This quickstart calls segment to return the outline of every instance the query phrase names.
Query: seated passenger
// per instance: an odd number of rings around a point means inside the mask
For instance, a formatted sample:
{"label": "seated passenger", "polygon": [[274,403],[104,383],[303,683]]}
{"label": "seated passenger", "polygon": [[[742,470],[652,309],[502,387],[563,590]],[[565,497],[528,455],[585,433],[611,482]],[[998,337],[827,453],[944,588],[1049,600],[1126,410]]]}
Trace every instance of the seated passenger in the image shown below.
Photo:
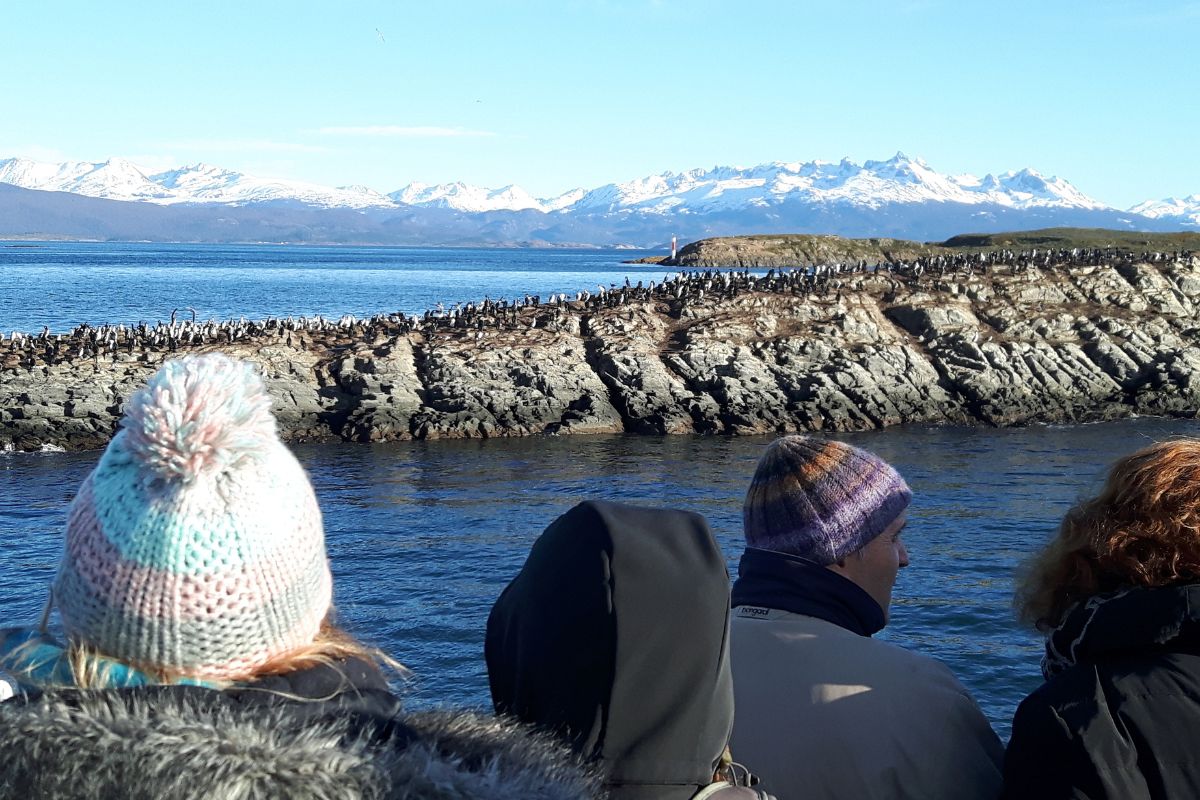
{"label": "seated passenger", "polygon": [[764,779],[762,787],[782,798],[881,798],[994,798],[999,791],[1002,745],[969,693],[942,663],[870,637],[885,626],[897,572],[910,563],[901,535],[912,493],[897,471],[873,454],[843,443],[804,436],[786,436],[766,447],[744,502],[745,549],[733,589],[732,658],[737,715],[732,740],[733,752]]}
{"label": "seated passenger", "polygon": [[1067,513],[1055,537],[1037,557],[1019,585],[1016,604],[1021,616],[1047,635],[1042,670],[1046,682],[1023,701],[1016,712],[1004,767],[1005,798],[1087,798],[1091,799],[1200,798],[1200,760],[1196,756],[1200,734],[1200,440],[1174,440],[1153,445],[1115,462],[1099,495],[1081,502]]}
{"label": "seated passenger", "polygon": [[83,484],[69,510],[64,551],[50,594],[66,637],[61,643],[41,627],[0,631],[0,663],[7,699],[0,703],[0,797],[43,798],[92,797],[151,798],[234,797],[342,798],[400,796],[415,798],[577,798],[590,796],[596,786],[573,767],[567,752],[485,717],[460,714],[403,715],[379,666],[395,663],[332,626],[331,581],[320,509],[304,470],[278,437],[264,385],[251,366],[214,354],[169,361],[127,404],[121,428]]}
{"label": "seated passenger", "polygon": [[728,576],[721,554],[702,517],[689,513],[591,501],[582,503],[554,521],[536,541],[522,569],[498,598],[488,620],[485,650],[493,702],[498,713],[510,715],[559,736],[599,771],[611,800],[685,800],[698,797],[755,798],[763,795],[745,787],[749,776],[736,773],[724,757],[733,717],[733,699],[728,664]]}

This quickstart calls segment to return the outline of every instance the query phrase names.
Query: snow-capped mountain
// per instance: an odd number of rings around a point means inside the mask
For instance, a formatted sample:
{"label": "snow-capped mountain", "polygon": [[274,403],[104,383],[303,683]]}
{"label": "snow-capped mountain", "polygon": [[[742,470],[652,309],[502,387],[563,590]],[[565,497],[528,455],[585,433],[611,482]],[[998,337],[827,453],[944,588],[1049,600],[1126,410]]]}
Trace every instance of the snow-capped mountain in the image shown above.
{"label": "snow-capped mountain", "polygon": [[151,175],[150,180],[171,191],[171,199],[159,202],[218,203],[239,205],[253,202],[290,201],[311,205],[329,207],[362,208],[394,205],[386,196],[368,187],[356,186],[332,188],[302,182],[249,176],[242,173],[198,162],[194,165]]}
{"label": "snow-capped mountain", "polygon": [[1200,227],[1200,194],[1194,194],[1181,199],[1171,198],[1155,201],[1146,201],[1131,208],[1130,212],[1154,219],[1175,218]]}
{"label": "snow-capped mountain", "polygon": [[509,185],[495,190],[457,182],[446,184],[429,184],[414,182],[388,195],[392,200],[405,205],[435,208],[441,208],[470,213],[531,210],[548,213],[572,208],[587,192],[583,189],[574,189],[552,198],[536,198],[519,186]]}
{"label": "snow-capped mountain", "polygon": [[992,204],[1015,209],[1042,207],[1102,209],[1108,206],[1085,195],[1062,178],[1046,178],[1031,168],[978,178],[970,175],[946,176],[932,169],[925,161],[898,154],[887,161],[777,162],[745,168],[723,166],[650,176],[588,190],[576,189],[553,198],[539,199],[515,184],[492,190],[459,182],[439,184],[412,183],[387,195],[363,186],[334,188],[294,181],[256,177],[203,163],[149,175],[123,158],[99,163],[75,162],[48,164],[21,159],[0,160],[0,181],[26,188],[67,192],[108,199],[146,201],[163,204],[198,203],[242,204],[283,200],[324,207],[366,208],[402,205],[449,209],[469,213],[534,210],[546,213],[636,211],[665,214],[721,212],[793,202],[816,204],[845,203],[869,209],[893,203],[953,202],[978,205]]}
{"label": "snow-capped mountain", "polygon": [[975,205],[994,204],[1013,209],[1044,207],[1102,209],[1108,206],[1087,196],[1066,181],[1056,177],[1046,178],[1031,168],[980,179],[970,175],[950,177],[934,171],[924,161],[899,154],[886,161],[867,161],[860,166],[844,158],[841,162],[769,163],[746,169],[727,167],[662,174],[618,184],[610,184],[589,192],[572,207],[611,212],[629,208],[664,213],[724,211],[789,202],[817,204],[844,203],[865,208],[877,208],[894,203],[952,202]]}
{"label": "snow-capped mountain", "polygon": [[575,205],[583,197],[587,194],[587,191],[581,188],[576,188],[556,197],[543,200],[541,202],[543,209],[546,213],[567,209]]}
{"label": "snow-capped mountain", "polygon": [[255,177],[205,164],[199,164],[150,175],[124,159],[111,159],[102,163],[76,162],[49,164],[17,158],[0,160],[0,182],[36,190],[66,192],[97,198],[130,201],[146,201],[161,204],[196,203],[214,203],[236,205],[257,202],[288,201],[330,208],[361,208],[396,205],[385,196],[365,187],[330,188],[302,182]]}
{"label": "snow-capped mountain", "polygon": [[442,208],[474,213],[503,210],[523,210],[528,209],[545,210],[541,202],[519,187],[511,185],[495,190],[473,186],[459,182],[435,185],[415,182],[388,195],[393,200],[401,204]]}
{"label": "snow-capped mountain", "polygon": [[[1031,168],[979,176],[941,174],[923,160],[900,153],[885,161],[773,162],[746,168],[727,166],[663,173],[589,189],[577,188],[552,198],[537,198],[515,184],[493,190],[460,182],[441,184],[412,183],[387,195],[366,186],[333,187],[259,177],[203,163],[153,174],[123,159],[52,164],[14,158],[0,161],[0,187],[69,194],[32,199],[15,190],[1,193],[10,210],[0,209],[0,235],[64,235],[212,241],[312,241],[422,244],[491,243],[659,244],[677,234],[683,239],[742,233],[806,232],[935,240],[956,234],[1058,226],[1105,227],[1138,230],[1194,230],[1200,227],[1200,195],[1143,203],[1126,210],[1115,209],[1082,193],[1065,179],[1045,176]],[[129,202],[144,208],[126,223],[96,205],[96,230],[52,212],[51,206],[79,208],[97,200]]]}
{"label": "snow-capped mountain", "polygon": [[162,202],[170,193],[149,179],[142,170],[124,159],[114,158],[101,163],[75,162],[52,164],[17,158],[0,160],[0,181],[27,188],[58,191],[117,200]]}

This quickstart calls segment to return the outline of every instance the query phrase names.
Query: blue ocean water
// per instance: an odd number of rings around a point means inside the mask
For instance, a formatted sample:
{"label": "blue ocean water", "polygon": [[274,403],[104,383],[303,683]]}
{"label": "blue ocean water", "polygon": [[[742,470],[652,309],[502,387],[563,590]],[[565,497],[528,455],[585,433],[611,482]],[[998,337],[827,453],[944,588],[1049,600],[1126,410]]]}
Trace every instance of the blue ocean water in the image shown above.
{"label": "blue ocean water", "polygon": [[336,318],[348,313],[361,318],[383,313],[419,314],[438,305],[494,299],[576,292],[630,281],[661,281],[665,273],[659,266],[620,263],[647,254],[642,251],[617,250],[330,247],[290,245],[206,245],[132,243],[0,242],[0,331],[35,332],[48,325],[56,333],[85,322],[92,325],[165,321],[176,308],[181,319],[190,318],[192,306],[200,320],[321,315]]}
{"label": "blue ocean water", "polygon": [[[411,705],[488,704],[482,632],[490,605],[519,568],[534,538],[553,518],[584,498],[599,497],[691,509],[707,515],[734,572],[740,549],[740,503],[765,438],[579,436],[479,441],[297,447],[322,503],[341,619],[354,633],[387,649],[414,671],[407,692]],[[902,469],[916,493],[906,534],[912,565],[899,576],[891,625],[879,636],[940,657],[968,684],[1003,737],[1018,700],[1038,684],[1039,637],[1017,625],[1011,612],[1012,572],[1051,534],[1059,517],[1080,494],[1094,488],[1106,465],[1120,455],[1168,435],[1200,435],[1199,422],[1146,419],[1096,425],[1002,430],[904,427],[843,437],[879,453]],[[0,246],[0,330],[68,329],[76,324],[166,319],[172,308],[195,307],[201,317],[417,313],[436,304],[587,289],[603,284],[661,279],[661,268],[619,263],[635,254],[622,251],[486,250],[45,243],[35,247]],[[0,626],[35,620],[58,560],[67,506],[98,453],[0,454]]]}
{"label": "blue ocean water", "polygon": [[[579,500],[596,497],[695,510],[707,516],[734,573],[740,550],[740,504],[757,458],[768,438],[578,436],[357,445],[303,446],[296,451],[310,473],[323,508],[340,619],[354,634],[383,646],[414,671],[407,689],[410,705],[488,705],[482,642],[488,610],[542,529]],[[1200,422],[1144,419],[1075,427],[1038,427],[1005,430],[904,427],[843,437],[896,463],[916,493],[905,535],[912,564],[899,575],[891,625],[879,636],[943,659],[971,689],[1003,737],[1019,699],[1039,684],[1040,639],[1016,624],[1011,609],[1013,570],[1048,538],[1062,514],[1083,492],[1095,489],[1106,465],[1123,453],[1171,435],[1200,435]],[[59,555],[66,507],[98,453],[0,454],[0,620],[7,625],[34,620],[41,607]]]}

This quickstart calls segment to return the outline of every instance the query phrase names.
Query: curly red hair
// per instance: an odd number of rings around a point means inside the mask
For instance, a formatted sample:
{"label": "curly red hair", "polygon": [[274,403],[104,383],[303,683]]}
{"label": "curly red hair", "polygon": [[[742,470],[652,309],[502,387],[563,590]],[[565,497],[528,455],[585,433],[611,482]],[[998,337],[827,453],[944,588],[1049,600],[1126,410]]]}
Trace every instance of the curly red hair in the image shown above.
{"label": "curly red hair", "polygon": [[1057,535],[1033,561],[1019,582],[1014,603],[1021,618],[1044,630],[1059,625],[1070,606],[1092,596],[1124,588],[1153,587],[1200,581],[1200,439],[1177,439],[1158,443],[1118,460],[1112,467],[1099,495],[1076,504],[1063,518]]}

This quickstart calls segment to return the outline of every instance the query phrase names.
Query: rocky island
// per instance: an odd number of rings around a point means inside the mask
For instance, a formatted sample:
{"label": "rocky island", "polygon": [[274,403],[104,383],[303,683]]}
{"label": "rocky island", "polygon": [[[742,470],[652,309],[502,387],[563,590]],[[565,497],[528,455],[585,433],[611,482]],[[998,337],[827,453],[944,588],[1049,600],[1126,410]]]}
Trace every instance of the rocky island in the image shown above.
{"label": "rocky island", "polygon": [[217,350],[258,363],[272,393],[283,435],[291,441],[370,441],[579,433],[732,434],[877,428],[904,423],[1009,425],[1092,421],[1140,414],[1194,416],[1200,406],[1200,236],[1044,231],[928,244],[819,237],[821,248],[769,236],[783,244],[712,239],[681,250],[679,264],[704,265],[656,285],[616,286],[600,293],[475,304],[419,318],[391,316],[360,320],[171,321],[151,327],[78,328],[69,335],[23,333],[0,340],[0,450],[99,448],[114,435],[122,403],[164,360],[189,352]]}

